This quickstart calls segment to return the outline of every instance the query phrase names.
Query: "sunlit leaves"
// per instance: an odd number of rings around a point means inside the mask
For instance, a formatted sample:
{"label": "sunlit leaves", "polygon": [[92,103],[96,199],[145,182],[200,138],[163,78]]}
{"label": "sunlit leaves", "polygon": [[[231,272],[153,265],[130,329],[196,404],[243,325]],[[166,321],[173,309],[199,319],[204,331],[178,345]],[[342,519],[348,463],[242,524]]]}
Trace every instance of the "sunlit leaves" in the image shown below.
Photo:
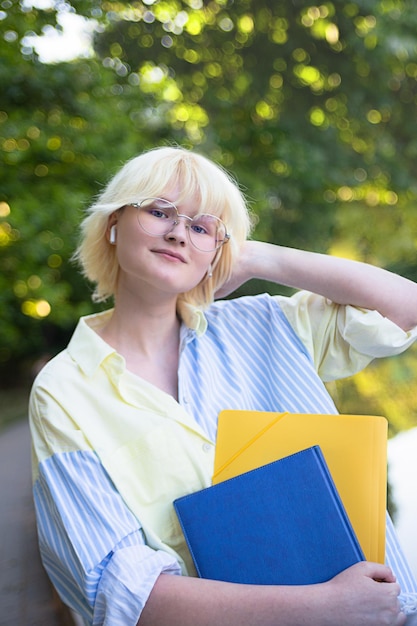
{"label": "sunlit leaves", "polygon": [[389,418],[389,427],[390,435],[394,434],[417,425],[417,413],[415,399],[415,381],[417,377],[417,352],[415,345],[402,355],[392,359],[373,362],[367,369],[351,378],[344,381],[339,381],[335,386],[334,397],[339,406],[343,406],[345,411],[354,414],[363,414],[364,405],[369,414],[382,415]]}
{"label": "sunlit leaves", "polygon": [[335,9],[332,3],[328,3],[317,6],[311,6],[302,11],[301,16],[301,21],[303,25],[309,29],[313,37],[317,39],[321,39],[327,41],[336,52],[341,50],[342,46],[339,40],[339,29],[336,23],[331,20],[335,13]]}
{"label": "sunlit leaves", "polygon": [[294,74],[299,80],[301,84],[309,86],[315,91],[321,91],[324,86],[324,81],[323,77],[318,69],[310,65],[301,64],[297,64],[294,68]]}
{"label": "sunlit leaves", "polygon": [[288,39],[288,21],[283,18],[274,18],[271,23],[271,28],[269,32],[269,35],[273,43],[282,45],[286,43]]}
{"label": "sunlit leaves", "polygon": [[243,15],[238,18],[237,23],[237,27],[240,32],[247,35],[253,32],[255,27],[254,18],[250,15]]}
{"label": "sunlit leaves", "polygon": [[199,144],[203,140],[202,128],[208,125],[209,121],[206,112],[199,106],[195,104],[185,103],[181,103],[169,110],[168,118],[173,128],[180,129],[184,129],[187,137],[195,144]]}
{"label": "sunlit leaves", "polygon": [[[7,1],[1,5],[0,124],[1,193],[0,198],[0,297],[3,315],[0,330],[0,359],[4,364],[61,344],[80,313],[90,311],[89,293],[69,259],[74,248],[81,212],[121,162],[151,145],[176,142],[199,149],[232,170],[240,180],[259,218],[255,236],[279,243],[350,255],[414,275],[417,244],[417,129],[414,123],[417,100],[417,14],[413,2],[404,0],[305,2],[266,0],[209,0],[138,0],[134,2],[81,0],[72,6],[81,16],[98,21],[94,43],[97,57],[66,64],[47,65],[38,63],[32,37],[58,25],[59,12]],[[352,387],[353,393],[371,408],[376,402],[377,384],[365,377]],[[399,380],[409,381],[414,369],[408,365],[395,374]],[[387,403],[375,407],[382,412],[391,410]]]}
{"label": "sunlit leaves", "polygon": [[199,13],[196,13],[189,15],[187,21],[185,25],[185,29],[190,35],[195,36],[200,34],[204,26],[204,20],[203,16]]}
{"label": "sunlit leaves", "polygon": [[321,127],[327,127],[328,123],[325,112],[319,107],[315,107],[310,110],[310,114],[309,117],[310,121],[314,126]]}
{"label": "sunlit leaves", "polygon": [[6,202],[0,202],[0,218],[4,218],[8,216],[10,213],[10,207],[8,203]]}
{"label": "sunlit leaves", "polygon": [[51,307],[48,301],[41,299],[43,300],[24,300],[21,309],[23,314],[29,317],[36,319],[42,319],[46,317],[51,313]]}

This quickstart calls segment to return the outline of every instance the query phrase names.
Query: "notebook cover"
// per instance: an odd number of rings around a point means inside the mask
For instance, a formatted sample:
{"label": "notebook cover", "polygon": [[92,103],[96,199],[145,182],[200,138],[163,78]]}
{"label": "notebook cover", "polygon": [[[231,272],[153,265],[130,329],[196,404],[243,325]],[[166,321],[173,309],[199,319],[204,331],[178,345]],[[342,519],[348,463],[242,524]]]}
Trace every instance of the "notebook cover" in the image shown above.
{"label": "notebook cover", "polygon": [[217,483],[310,446],[320,445],[328,466],[365,555],[368,560],[384,563],[385,553],[385,519],[387,488],[387,420],[380,416],[299,414],[227,410],[220,413],[218,426],[213,483]]}
{"label": "notebook cover", "polygon": [[319,447],[315,446],[176,500],[174,505],[198,573],[200,577],[239,583],[300,585],[324,582],[364,557]]}

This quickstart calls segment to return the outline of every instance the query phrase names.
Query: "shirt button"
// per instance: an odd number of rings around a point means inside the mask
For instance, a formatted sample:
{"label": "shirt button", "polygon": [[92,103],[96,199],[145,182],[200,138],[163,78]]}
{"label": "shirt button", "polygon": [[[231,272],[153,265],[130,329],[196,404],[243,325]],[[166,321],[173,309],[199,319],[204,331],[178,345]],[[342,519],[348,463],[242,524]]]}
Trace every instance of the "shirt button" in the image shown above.
{"label": "shirt button", "polygon": [[208,452],[211,450],[211,445],[208,443],[204,443],[202,447],[203,451],[207,453]]}

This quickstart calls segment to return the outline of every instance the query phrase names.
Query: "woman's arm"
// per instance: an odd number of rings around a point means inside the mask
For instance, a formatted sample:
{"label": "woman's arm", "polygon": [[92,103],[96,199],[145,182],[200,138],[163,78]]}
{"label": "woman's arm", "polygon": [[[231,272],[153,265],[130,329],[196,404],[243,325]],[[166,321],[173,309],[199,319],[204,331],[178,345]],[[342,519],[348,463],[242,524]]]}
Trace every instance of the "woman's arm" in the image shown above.
{"label": "woman's arm", "polygon": [[[147,547],[141,525],[118,493],[98,457],[83,434],[52,396],[36,381],[32,391],[29,411],[33,445],[34,477],[33,493],[37,522],[40,554],[45,568],[61,599],[88,621],[97,625],[105,623],[114,626],[126,626],[135,624],[155,581],[163,572],[180,575],[181,569],[175,558],[163,551]],[[56,376],[59,382],[59,368]]]}
{"label": "woman's arm", "polygon": [[368,264],[332,256],[284,247],[257,241],[247,241],[242,248],[241,253],[229,281],[216,293],[216,297],[222,297],[233,291],[249,279],[256,278],[270,281],[298,289],[306,290],[323,296],[338,304],[354,306],[377,311],[406,331],[417,325],[417,284],[412,281],[388,271]]}
{"label": "woman's arm", "polygon": [[[383,624],[390,626],[403,626],[406,616],[400,613],[398,600],[399,586],[394,582],[390,569],[383,565],[361,562],[346,570],[327,583],[307,586],[263,586],[241,585],[201,579],[161,575],[155,585],[141,615],[138,626],[208,626],[255,626],[260,623],[264,626],[353,626],[379,626]],[[375,582],[375,578],[386,582]]]}

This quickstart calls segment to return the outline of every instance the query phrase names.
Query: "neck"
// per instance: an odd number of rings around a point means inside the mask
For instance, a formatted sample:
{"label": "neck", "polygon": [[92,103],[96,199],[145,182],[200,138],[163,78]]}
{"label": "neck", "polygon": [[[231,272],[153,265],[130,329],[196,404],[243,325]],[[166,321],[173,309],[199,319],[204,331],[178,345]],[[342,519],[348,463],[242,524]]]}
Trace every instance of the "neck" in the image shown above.
{"label": "neck", "polygon": [[176,315],[175,301],[171,305],[147,307],[143,306],[129,307],[121,306],[119,301],[116,301],[114,312],[108,323],[100,332],[102,338],[124,357],[127,369],[177,399],[178,395],[178,375],[180,323]]}
{"label": "neck", "polygon": [[176,298],[151,303],[143,299],[139,302],[119,295],[115,300],[114,312],[110,320],[100,333],[104,340],[114,347],[122,354],[129,352],[136,352],[145,356],[163,352],[167,349],[172,349],[174,345],[178,345],[180,324],[176,312]]}

